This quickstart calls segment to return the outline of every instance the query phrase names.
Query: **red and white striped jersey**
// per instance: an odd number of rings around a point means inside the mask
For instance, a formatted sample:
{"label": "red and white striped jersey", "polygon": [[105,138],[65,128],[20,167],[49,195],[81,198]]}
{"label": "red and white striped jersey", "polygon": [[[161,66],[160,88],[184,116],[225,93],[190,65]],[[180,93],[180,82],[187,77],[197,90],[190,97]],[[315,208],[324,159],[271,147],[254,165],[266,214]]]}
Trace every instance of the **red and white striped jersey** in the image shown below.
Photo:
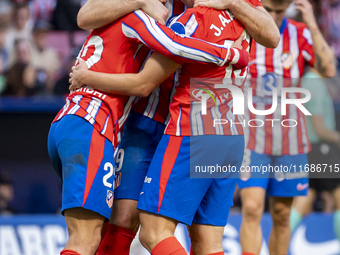
{"label": "red and white striped jersey", "polygon": [[[269,115],[256,115],[248,111],[244,119],[249,120],[258,120],[256,124],[252,121],[251,126],[247,125],[245,131],[246,136],[247,148],[262,154],[277,155],[293,155],[307,153],[310,149],[310,145],[308,139],[304,114],[294,105],[287,105],[287,114],[281,117],[281,100],[280,96],[282,87],[301,87],[300,79],[302,76],[307,61],[312,66],[315,60],[313,48],[313,44],[310,32],[303,23],[299,23],[285,18],[280,29],[281,37],[278,47],[274,49],[268,49],[254,42],[252,46],[251,57],[251,61],[249,64],[249,77],[247,85],[251,86],[253,96],[252,96],[254,108],[258,110],[267,110],[271,108],[272,104],[272,87],[277,88],[278,94],[278,106],[275,112]],[[301,93],[288,93],[287,98],[294,99],[302,97]],[[292,127],[296,122],[296,126]]]}
{"label": "red and white striped jersey", "polygon": [[[185,38],[175,34],[172,30],[159,24],[145,13],[141,11],[137,11],[122,18],[115,22],[101,28],[93,30],[85,42],[80,52],[79,56],[85,60],[90,70],[108,73],[135,73],[139,70],[140,66],[143,61],[136,57],[138,52],[141,48],[140,42],[178,62],[193,62],[200,61],[213,63],[223,65],[227,57],[228,51],[226,47],[217,46],[203,41],[191,38]],[[84,118],[92,124],[100,133],[106,137],[116,145],[120,142],[120,133],[130,110],[134,102],[135,97],[121,96],[108,94],[88,88],[81,88],[69,95],[64,106],[57,115],[54,121],[57,121],[67,114],[74,114]]]}
{"label": "red and white striped jersey", "polygon": [[[173,97],[169,109],[171,116],[165,131],[165,134],[180,136],[203,135],[217,134],[220,135],[243,135],[243,127],[240,125],[232,125],[231,123],[241,122],[244,116],[238,116],[233,114],[233,101],[231,93],[228,89],[215,89],[214,84],[228,83],[241,89],[247,74],[247,68],[237,70],[231,65],[220,67],[211,64],[191,63],[182,65],[179,76],[179,85],[175,87],[176,92]],[[201,7],[189,9],[173,21],[170,27],[185,31],[185,35],[204,39],[216,44],[225,45],[230,47],[236,39],[240,36],[244,29],[241,23],[237,21],[229,11],[219,11],[214,9]],[[207,114],[202,113],[202,94],[208,94],[209,98],[207,101]],[[243,42],[243,49],[250,50],[250,37],[246,32],[246,36]],[[213,125],[216,119],[228,120],[228,123]],[[201,79],[194,84],[192,78]]]}
{"label": "red and white striped jersey", "polygon": [[170,20],[174,17],[183,13],[186,8],[183,2],[180,1],[182,0],[169,0],[165,3],[165,7],[169,10],[169,13],[167,19],[167,20],[171,19]]}
{"label": "red and white striped jersey", "polygon": [[[178,85],[179,79],[178,81],[179,73],[177,72],[170,77],[158,87],[147,97],[141,98],[133,108],[132,110],[144,115],[161,123],[166,124],[168,123],[170,117],[169,110],[169,104],[171,99],[175,92],[174,86]],[[169,10],[169,17],[170,21],[176,16],[181,14],[186,8],[183,3],[179,0],[169,0],[165,5]],[[261,6],[261,0],[251,0],[247,2],[250,2],[254,7]]]}
{"label": "red and white striped jersey", "polygon": [[[169,118],[169,104],[174,91],[173,89],[175,84],[178,82],[178,73],[176,72],[159,86],[152,91],[148,97],[140,98],[140,99],[133,108],[132,110],[141,114],[147,117],[155,120],[161,123],[166,124]],[[169,9],[168,22],[176,16],[180,15],[184,11],[185,7],[181,1],[177,0],[168,0],[165,5]]]}

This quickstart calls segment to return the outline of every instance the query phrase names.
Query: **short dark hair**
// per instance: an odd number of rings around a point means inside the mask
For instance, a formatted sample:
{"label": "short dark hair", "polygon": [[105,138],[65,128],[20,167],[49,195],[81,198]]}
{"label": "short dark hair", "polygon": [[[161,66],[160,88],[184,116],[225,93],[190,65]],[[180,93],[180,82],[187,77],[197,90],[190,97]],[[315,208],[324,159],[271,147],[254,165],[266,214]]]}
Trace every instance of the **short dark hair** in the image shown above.
{"label": "short dark hair", "polygon": [[12,181],[9,176],[7,172],[0,172],[0,185],[12,185]]}
{"label": "short dark hair", "polygon": [[0,32],[5,31],[8,29],[8,24],[3,22],[0,22]]}

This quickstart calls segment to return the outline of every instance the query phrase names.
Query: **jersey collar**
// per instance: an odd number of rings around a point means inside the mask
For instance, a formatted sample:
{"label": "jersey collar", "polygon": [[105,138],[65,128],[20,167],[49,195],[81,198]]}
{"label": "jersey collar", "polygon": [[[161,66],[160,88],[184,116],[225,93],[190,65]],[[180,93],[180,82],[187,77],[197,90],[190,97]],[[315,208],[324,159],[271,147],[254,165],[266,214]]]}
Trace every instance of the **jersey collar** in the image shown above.
{"label": "jersey collar", "polygon": [[280,29],[280,34],[282,34],[287,26],[288,22],[288,20],[285,16],[282,21],[282,23]]}

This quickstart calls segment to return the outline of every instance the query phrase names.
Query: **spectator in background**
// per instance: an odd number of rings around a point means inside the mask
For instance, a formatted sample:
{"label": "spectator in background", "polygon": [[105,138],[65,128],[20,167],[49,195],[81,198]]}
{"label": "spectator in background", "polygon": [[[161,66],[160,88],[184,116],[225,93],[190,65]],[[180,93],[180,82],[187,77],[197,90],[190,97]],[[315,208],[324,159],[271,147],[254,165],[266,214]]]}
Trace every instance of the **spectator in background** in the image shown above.
{"label": "spectator in background", "polygon": [[56,79],[56,75],[60,67],[60,62],[59,55],[56,50],[52,48],[48,48],[46,44],[46,40],[50,29],[50,24],[43,20],[37,20],[34,24],[32,36],[31,51],[32,57],[31,62],[37,73],[36,85],[42,88],[44,93],[52,94]]}
{"label": "spectator in background", "polygon": [[322,0],[321,3],[322,8],[321,25],[322,30],[326,39],[330,45],[333,49],[337,57],[338,61],[338,70],[340,70],[340,0]]}
{"label": "spectator in background", "polygon": [[[6,86],[5,70],[6,71],[8,67],[9,56],[9,53],[5,46],[7,33],[7,29],[8,25],[5,23],[0,23],[0,94],[3,92]],[[0,6],[1,8],[1,3]]]}
{"label": "spectator in background", "polygon": [[81,6],[81,0],[57,0],[56,6],[53,12],[52,24],[54,25],[54,29],[57,30],[68,31],[72,32],[80,29],[77,24],[77,15],[79,10]]}
{"label": "spectator in background", "polygon": [[60,30],[69,32],[69,42],[71,47],[73,47],[77,44],[75,44],[74,32],[80,29],[77,24],[77,15],[82,3],[82,0],[57,0],[57,3],[52,16],[52,26],[53,24],[55,30]]}
{"label": "spectator in background", "polygon": [[52,18],[52,14],[54,9],[56,5],[56,0],[31,0],[29,3],[31,14],[32,21],[33,20],[43,20],[47,22],[51,22]]}
{"label": "spectator in background", "polygon": [[0,173],[0,215],[13,214],[14,212],[14,210],[10,207],[10,203],[13,199],[14,198],[13,185],[11,180],[7,174],[3,172],[4,173]]}
{"label": "spectator in background", "polygon": [[24,2],[22,3],[16,3],[14,7],[13,21],[9,28],[6,41],[6,46],[8,50],[10,53],[10,63],[14,63],[13,52],[14,51],[13,47],[15,40],[20,39],[24,39],[28,40],[31,38],[32,28],[33,24],[31,19],[30,18],[30,11],[28,3]]}
{"label": "spectator in background", "polygon": [[5,90],[6,86],[6,78],[4,74],[3,67],[3,62],[1,58],[0,59],[0,94]]}
{"label": "spectator in background", "polygon": [[72,66],[74,66],[76,61],[76,59],[81,49],[81,48],[79,45],[78,47],[74,47],[71,51],[71,53],[64,66],[63,70],[61,70],[61,77],[57,80],[55,85],[54,88],[54,95],[60,95],[60,96],[64,95],[68,95],[70,91],[69,90],[69,84],[70,86],[69,79],[69,74],[71,70]]}
{"label": "spectator in background", "polygon": [[[309,165],[326,164],[333,167],[339,163],[340,149],[340,132],[336,131],[334,108],[332,99],[324,81],[318,72],[313,67],[304,77],[302,84],[304,88],[308,89],[311,93],[311,99],[304,105],[312,115],[306,116],[306,120],[308,135],[312,147],[312,151],[308,153],[308,159]],[[331,192],[335,200],[336,210],[334,217],[334,230],[340,242],[340,178],[329,179],[323,178],[316,179],[317,176],[313,176],[313,172],[310,172],[309,189],[308,196],[302,197],[295,197],[294,200],[290,218],[291,229],[293,232],[303,218],[313,210],[313,204],[316,198],[317,192]]]}
{"label": "spectator in background", "polygon": [[10,68],[6,74],[7,83],[5,90],[3,94],[5,95],[26,96],[33,95],[37,90],[35,82],[36,78],[36,72],[34,68],[31,64],[31,57],[30,46],[28,41],[24,39],[17,39],[14,45],[15,57],[14,64]]}
{"label": "spectator in background", "polygon": [[0,23],[2,24],[6,24],[7,26],[11,23],[12,19],[13,11],[13,5],[12,1],[8,0],[1,0],[0,3]]}
{"label": "spectator in background", "polygon": [[8,25],[5,23],[0,23],[0,60],[2,64],[2,69],[0,70],[0,74],[6,70],[9,66],[9,52],[7,48],[6,47],[6,41],[8,30]]}

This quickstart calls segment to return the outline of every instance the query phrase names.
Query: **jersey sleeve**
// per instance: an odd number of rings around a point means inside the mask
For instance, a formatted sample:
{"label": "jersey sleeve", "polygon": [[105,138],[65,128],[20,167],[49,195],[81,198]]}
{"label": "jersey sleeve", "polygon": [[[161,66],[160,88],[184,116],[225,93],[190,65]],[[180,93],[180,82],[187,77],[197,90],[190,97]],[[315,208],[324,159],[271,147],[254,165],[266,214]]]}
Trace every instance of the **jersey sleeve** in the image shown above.
{"label": "jersey sleeve", "polygon": [[[178,34],[188,36],[192,36],[196,38],[207,38],[207,33],[203,30],[207,30],[207,27],[200,28],[202,26],[202,19],[197,19],[195,15],[196,13],[193,8],[191,8],[177,17],[173,19],[169,26],[172,30]],[[232,64],[235,69],[240,69],[244,68],[248,65],[249,61],[249,54],[246,50],[242,50],[235,48],[229,48],[229,54],[228,63]],[[200,16],[205,15],[205,17],[209,16],[206,11],[200,13]]]}
{"label": "jersey sleeve", "polygon": [[257,7],[261,7],[259,6],[263,7],[262,6],[261,0],[250,0],[249,3],[250,3],[254,6]]}
{"label": "jersey sleeve", "polygon": [[126,37],[138,40],[150,48],[161,53],[176,62],[181,64],[186,63],[192,63],[197,61],[205,63],[213,63],[222,66],[227,62],[229,51],[228,47],[221,45],[210,43],[196,38],[192,38],[185,35],[181,35],[173,31],[169,28],[160,24],[141,10],[138,10],[125,17],[122,24],[122,31]]}
{"label": "jersey sleeve", "polygon": [[[187,10],[183,13],[172,20],[169,26],[169,28],[178,34],[183,35],[190,37],[194,35],[198,28],[198,23],[195,16],[192,12]],[[199,38],[201,36],[194,36]]]}
{"label": "jersey sleeve", "polygon": [[313,47],[313,43],[311,33],[308,29],[307,27],[303,27],[302,32],[301,43],[301,47],[300,45],[301,52],[304,58],[308,63],[311,66],[313,66],[315,62],[315,56]]}

